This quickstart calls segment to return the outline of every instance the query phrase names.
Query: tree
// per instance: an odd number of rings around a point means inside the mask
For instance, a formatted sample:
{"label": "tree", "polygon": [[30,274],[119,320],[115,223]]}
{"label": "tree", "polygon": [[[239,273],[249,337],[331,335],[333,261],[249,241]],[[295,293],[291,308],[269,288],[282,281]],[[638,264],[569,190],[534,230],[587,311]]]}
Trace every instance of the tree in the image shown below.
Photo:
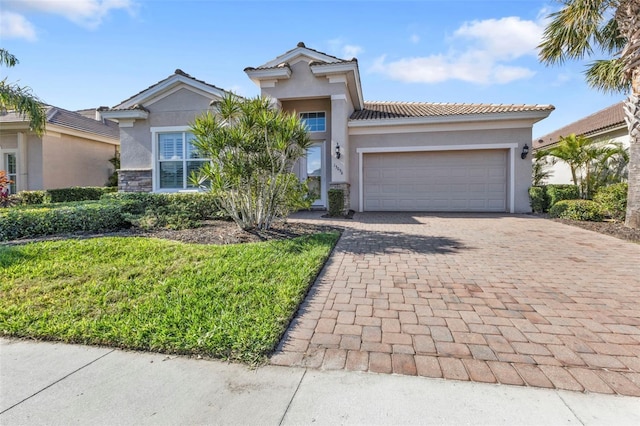
{"label": "tree", "polygon": [[625,102],[625,113],[630,136],[628,191],[628,200],[625,224],[629,227],[640,229],[640,0],[559,0],[563,5],[560,10],[550,15],[551,20],[545,30],[540,48],[539,57],[542,62],[548,64],[561,64],[567,60],[578,60],[593,55],[596,50],[602,52],[611,58],[592,62],[586,70],[586,81],[590,86],[600,90],[614,92],[629,92],[628,97]]}
{"label": "tree", "polygon": [[571,135],[561,138],[558,144],[545,150],[539,150],[536,154],[536,160],[542,160],[550,157],[552,164],[562,161],[568,165],[571,172],[573,184],[579,187],[583,198],[591,199],[600,186],[620,182],[625,178],[628,156],[621,144],[605,141],[597,141],[581,136]]}
{"label": "tree", "polygon": [[547,160],[546,156],[543,155],[544,151],[540,150],[536,151],[532,171],[532,182],[533,186],[538,186],[545,185],[546,181],[553,175],[553,171],[549,167],[550,165]]}
{"label": "tree", "polygon": [[205,163],[198,173],[192,173],[191,180],[201,186],[207,183],[219,202],[219,207],[243,229],[268,229],[274,220],[284,217],[292,211],[310,205],[305,199],[306,188],[292,172],[293,164],[305,155],[311,143],[305,126],[295,114],[290,114],[274,108],[268,99],[263,98],[243,99],[230,94],[214,105],[213,111],[209,111],[196,119],[190,128],[196,139],[192,142],[201,157],[210,158],[210,163]]}
{"label": "tree", "polygon": [[[28,87],[22,87],[14,83],[8,83],[5,77],[0,83],[0,110],[13,110],[18,114],[29,119],[30,129],[40,135],[44,133],[46,122],[46,111],[41,100],[36,97]],[[13,67],[19,63],[18,59],[13,55],[4,49],[0,49],[0,64],[9,67]]]}

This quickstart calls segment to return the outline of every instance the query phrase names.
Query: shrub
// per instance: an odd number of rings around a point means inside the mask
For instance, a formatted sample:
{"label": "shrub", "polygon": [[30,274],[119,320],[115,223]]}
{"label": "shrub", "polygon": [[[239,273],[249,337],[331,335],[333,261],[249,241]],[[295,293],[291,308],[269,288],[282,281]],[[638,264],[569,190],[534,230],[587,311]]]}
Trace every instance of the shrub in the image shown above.
{"label": "shrub", "polygon": [[46,191],[50,197],[50,202],[54,203],[63,202],[98,200],[106,193],[113,192],[115,188],[99,187],[72,187],[68,188],[52,189]]}
{"label": "shrub", "polygon": [[102,200],[118,200],[124,203],[122,209],[124,216],[134,225],[146,229],[165,227],[175,229],[183,229],[197,226],[200,221],[224,217],[218,208],[216,198],[210,193],[198,192],[200,193],[117,193],[103,195]]}
{"label": "shrub", "polygon": [[344,209],[345,211],[344,202],[344,191],[341,189],[330,189],[328,192],[329,214],[331,216],[339,216],[344,215]]}
{"label": "shrub", "polygon": [[41,190],[36,190],[32,191],[20,191],[17,195],[19,199],[19,203],[23,205],[37,205],[46,203],[50,202],[50,197],[47,191]]}
{"label": "shrub", "polygon": [[82,231],[87,232],[101,232],[118,230],[130,226],[122,214],[122,203],[112,203],[96,202],[94,203],[73,203],[61,206],[46,206],[35,208],[19,208],[6,210],[0,213],[0,240],[10,240],[20,238],[30,238],[56,234]]}
{"label": "shrub", "polygon": [[572,200],[579,199],[580,195],[579,188],[575,185],[562,185],[555,184],[551,185],[546,185],[546,192],[549,202],[549,208],[553,206],[558,202],[564,200]]}
{"label": "shrub", "polygon": [[590,200],[574,199],[576,200],[563,200],[558,202],[551,207],[549,211],[549,217],[583,221],[602,221],[604,216],[602,209],[599,204]]}
{"label": "shrub", "polygon": [[617,221],[622,221],[625,219],[627,203],[628,185],[627,183],[618,183],[604,187],[599,190],[594,197],[595,202],[599,203],[608,216]]}
{"label": "shrub", "polygon": [[533,186],[529,188],[529,194],[530,202],[532,209],[535,213],[542,213],[548,211],[549,205],[549,199],[546,190],[546,186]]}

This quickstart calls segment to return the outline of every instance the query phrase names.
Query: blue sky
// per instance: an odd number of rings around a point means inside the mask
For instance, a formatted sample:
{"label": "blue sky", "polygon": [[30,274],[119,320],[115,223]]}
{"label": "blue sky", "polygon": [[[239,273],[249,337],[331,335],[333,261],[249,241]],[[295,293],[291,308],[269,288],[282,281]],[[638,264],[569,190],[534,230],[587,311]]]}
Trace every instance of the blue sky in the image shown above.
{"label": "blue sky", "polygon": [[30,87],[45,102],[70,110],[114,105],[172,74],[177,67],[199,79],[246,96],[258,95],[259,91],[242,70],[249,66],[258,66],[295,47],[299,40],[314,49],[347,59],[358,57],[364,98],[369,101],[462,102],[474,103],[551,104],[557,107],[550,117],[534,125],[533,136],[538,137],[624,99],[624,94],[603,94],[585,86],[583,71],[588,60],[550,67],[538,63],[536,51],[548,14],[559,6],[556,1],[522,0],[307,1],[50,0],[3,0],[0,9],[0,46],[18,57],[20,64],[11,69],[1,68],[2,78]]}

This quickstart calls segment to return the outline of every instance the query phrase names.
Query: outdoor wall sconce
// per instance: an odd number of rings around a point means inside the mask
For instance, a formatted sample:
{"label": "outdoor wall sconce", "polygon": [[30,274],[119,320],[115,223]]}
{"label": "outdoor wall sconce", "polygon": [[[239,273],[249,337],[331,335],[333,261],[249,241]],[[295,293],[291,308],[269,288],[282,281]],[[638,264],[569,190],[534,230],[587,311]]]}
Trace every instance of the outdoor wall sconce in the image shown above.
{"label": "outdoor wall sconce", "polygon": [[340,146],[337,142],[336,144],[335,151],[335,157],[338,159],[342,158],[341,157]]}
{"label": "outdoor wall sconce", "polygon": [[529,148],[527,144],[526,143],[523,147],[521,154],[521,159],[525,159],[527,156],[529,152]]}

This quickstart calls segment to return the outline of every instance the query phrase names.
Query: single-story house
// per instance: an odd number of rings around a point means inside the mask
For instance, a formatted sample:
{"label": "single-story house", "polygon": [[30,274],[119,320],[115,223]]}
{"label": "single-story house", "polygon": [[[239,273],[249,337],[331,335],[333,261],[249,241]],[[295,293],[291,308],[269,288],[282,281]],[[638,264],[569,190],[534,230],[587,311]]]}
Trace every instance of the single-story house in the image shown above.
{"label": "single-story house", "polygon": [[62,188],[76,186],[104,186],[109,176],[114,170],[109,160],[115,156],[120,144],[119,129],[117,123],[103,120],[100,109],[93,111],[94,118],[53,106],[46,106],[46,123],[43,135],[39,136],[30,130],[29,123],[25,117],[12,111],[0,112],[0,170],[5,170],[13,182],[10,187],[11,193],[26,190],[36,190]]}
{"label": "single-story house", "polygon": [[[294,169],[301,179],[309,179],[320,191],[315,207],[326,208],[328,189],[341,188],[345,190],[348,207],[357,211],[453,211],[476,212],[530,212],[527,190],[531,183],[531,161],[525,159],[532,136],[532,125],[547,117],[555,107],[548,105],[514,105],[390,102],[364,102],[357,59],[344,60],[309,48],[300,42],[295,48],[259,66],[246,68],[244,73],[260,87],[262,96],[269,97],[280,109],[297,113],[307,124],[313,143],[306,156]],[[102,113],[105,117],[119,122],[121,141],[120,191],[172,191],[189,190],[188,174],[204,161],[190,147],[189,125],[195,117],[210,108],[210,104],[227,92],[178,70],[174,74]]]}
{"label": "single-story house", "polygon": [[[623,102],[619,102],[567,125],[537,139],[532,141],[534,153],[539,150],[552,148],[560,142],[560,138],[573,134],[579,136],[583,136],[591,140],[597,141],[621,143],[624,148],[628,148],[630,144],[630,138],[623,107]],[[547,183],[554,184],[569,184],[573,183],[569,166],[565,163],[560,161],[555,164],[548,167],[551,174],[547,180]]]}

